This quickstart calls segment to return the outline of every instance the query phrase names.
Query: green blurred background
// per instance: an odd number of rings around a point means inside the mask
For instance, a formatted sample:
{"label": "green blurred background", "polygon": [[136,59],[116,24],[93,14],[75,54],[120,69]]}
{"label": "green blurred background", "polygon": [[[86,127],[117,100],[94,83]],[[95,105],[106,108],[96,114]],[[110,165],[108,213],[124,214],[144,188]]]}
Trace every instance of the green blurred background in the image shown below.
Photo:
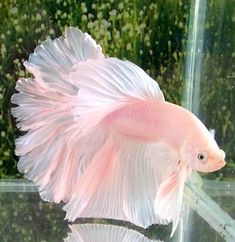
{"label": "green blurred background", "polygon": [[[47,0],[0,0],[0,178],[13,178],[22,177],[17,170],[17,158],[14,154],[14,138],[18,136],[19,132],[15,127],[15,123],[10,112],[11,105],[10,99],[15,90],[15,83],[19,77],[25,77],[29,75],[25,70],[23,63],[38,44],[48,38],[54,39],[62,34],[66,26],[76,26],[92,35],[97,42],[102,46],[104,53],[108,56],[114,56],[132,61],[140,66],[158,82],[167,100],[174,103],[180,104],[183,91],[186,53],[186,45],[190,7],[190,0],[159,0],[155,1],[145,0],[103,1]],[[202,119],[209,127],[216,128],[216,138],[227,154],[227,166],[222,170],[207,176],[213,179],[230,179],[234,178],[235,158],[235,84],[235,18],[234,1],[209,0],[207,10],[209,16],[206,20],[205,31],[206,40],[204,44],[204,64],[208,68],[204,69],[201,101]]]}

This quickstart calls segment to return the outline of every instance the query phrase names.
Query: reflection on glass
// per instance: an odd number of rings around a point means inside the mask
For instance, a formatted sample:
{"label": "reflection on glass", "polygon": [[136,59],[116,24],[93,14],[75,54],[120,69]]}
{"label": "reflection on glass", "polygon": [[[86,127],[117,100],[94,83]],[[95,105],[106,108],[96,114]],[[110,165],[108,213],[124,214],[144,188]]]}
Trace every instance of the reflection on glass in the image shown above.
{"label": "reflection on glass", "polygon": [[146,237],[140,233],[134,230],[128,229],[127,228],[113,225],[97,224],[74,224],[70,226],[71,231],[72,232],[68,233],[68,237],[63,241],[66,242],[100,242],[162,242],[159,240],[151,240]]}

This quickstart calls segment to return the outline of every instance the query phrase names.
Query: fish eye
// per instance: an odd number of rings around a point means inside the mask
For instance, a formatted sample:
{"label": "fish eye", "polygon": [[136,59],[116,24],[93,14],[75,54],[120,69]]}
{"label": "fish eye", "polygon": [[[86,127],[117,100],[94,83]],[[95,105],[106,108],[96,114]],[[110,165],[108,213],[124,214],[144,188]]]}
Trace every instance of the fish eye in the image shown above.
{"label": "fish eye", "polygon": [[198,160],[205,162],[207,159],[207,154],[203,152],[204,153],[199,153],[198,156]]}

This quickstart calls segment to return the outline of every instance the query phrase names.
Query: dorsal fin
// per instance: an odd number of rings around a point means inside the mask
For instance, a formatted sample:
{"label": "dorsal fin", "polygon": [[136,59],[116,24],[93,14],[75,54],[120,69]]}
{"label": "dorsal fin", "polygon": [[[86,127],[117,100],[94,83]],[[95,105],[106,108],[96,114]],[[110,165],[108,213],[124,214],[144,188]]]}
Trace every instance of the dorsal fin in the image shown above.
{"label": "dorsal fin", "polygon": [[212,138],[215,139],[215,129],[209,129],[209,131],[211,135]]}

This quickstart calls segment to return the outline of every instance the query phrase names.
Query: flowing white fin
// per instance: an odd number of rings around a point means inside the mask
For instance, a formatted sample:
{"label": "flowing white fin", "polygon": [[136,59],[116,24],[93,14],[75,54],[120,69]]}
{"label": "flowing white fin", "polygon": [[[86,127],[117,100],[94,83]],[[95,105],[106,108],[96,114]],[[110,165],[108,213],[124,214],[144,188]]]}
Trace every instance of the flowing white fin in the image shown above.
{"label": "flowing white fin", "polygon": [[146,237],[140,233],[134,230],[119,226],[104,224],[75,224],[69,226],[71,230],[72,231],[68,233],[68,237],[63,241],[66,242],[118,242],[162,242],[159,240],[151,240]]}
{"label": "flowing white fin", "polygon": [[163,220],[168,221],[172,221],[172,228],[171,237],[172,237],[177,227],[179,219],[182,204],[184,184],[186,180],[188,175],[191,171],[192,170],[187,170],[187,167],[179,165],[177,169],[172,172],[172,174],[167,177],[160,186],[158,190],[155,198],[154,205],[155,214]]}
{"label": "flowing white fin", "polygon": [[65,34],[65,38],[61,37],[53,41],[51,40],[44,41],[41,45],[36,48],[34,53],[30,55],[29,60],[25,62],[26,69],[34,75],[35,79],[21,79],[17,82],[16,89],[20,92],[13,95],[12,99],[12,103],[17,104],[17,107],[12,108],[12,112],[18,122],[17,127],[23,131],[29,131],[24,135],[16,140],[16,154],[21,156],[20,160],[18,164],[19,171],[24,172],[28,178],[34,181],[39,187],[40,194],[45,200],[57,202],[69,200],[74,185],[93,155],[100,147],[104,141],[106,135],[100,130],[93,130],[92,134],[82,138],[72,110],[77,104],[77,99],[79,87],[72,82],[68,78],[73,66],[80,62],[86,61],[89,59],[103,59],[104,57],[100,46],[87,34],[82,32],[78,29],[68,28]]}
{"label": "flowing white fin", "polygon": [[156,82],[137,66],[127,61],[123,61],[113,58],[104,58],[101,49],[89,35],[73,28],[67,28],[65,36],[53,41],[49,39],[40,45],[25,63],[26,69],[33,74],[35,78],[21,79],[17,82],[16,89],[20,92],[13,95],[11,102],[19,106],[12,108],[12,113],[16,117],[20,130],[29,132],[16,140],[16,154],[21,156],[18,166],[19,170],[38,185],[40,193],[43,199],[56,202],[69,202],[81,179],[84,172],[89,173],[89,164],[94,161],[109,139],[109,131],[101,122],[106,115],[119,107],[135,99],[144,100],[153,98],[163,101],[163,95]]}
{"label": "flowing white fin", "polygon": [[[175,213],[169,214],[167,218],[162,218],[161,214],[155,213],[154,208],[155,196],[160,186],[176,168],[178,156],[174,150],[169,150],[167,144],[159,143],[147,143],[136,140],[131,140],[127,138],[114,135],[107,142],[103,147],[85,172],[78,183],[71,200],[63,207],[67,213],[66,218],[73,222],[78,217],[91,217],[110,218],[129,221],[137,225],[145,228],[155,223],[164,224],[170,223],[173,220]],[[174,206],[175,200],[167,202],[172,205],[165,205],[165,207],[160,205],[163,209],[168,206]],[[174,199],[181,199],[177,197]]]}

